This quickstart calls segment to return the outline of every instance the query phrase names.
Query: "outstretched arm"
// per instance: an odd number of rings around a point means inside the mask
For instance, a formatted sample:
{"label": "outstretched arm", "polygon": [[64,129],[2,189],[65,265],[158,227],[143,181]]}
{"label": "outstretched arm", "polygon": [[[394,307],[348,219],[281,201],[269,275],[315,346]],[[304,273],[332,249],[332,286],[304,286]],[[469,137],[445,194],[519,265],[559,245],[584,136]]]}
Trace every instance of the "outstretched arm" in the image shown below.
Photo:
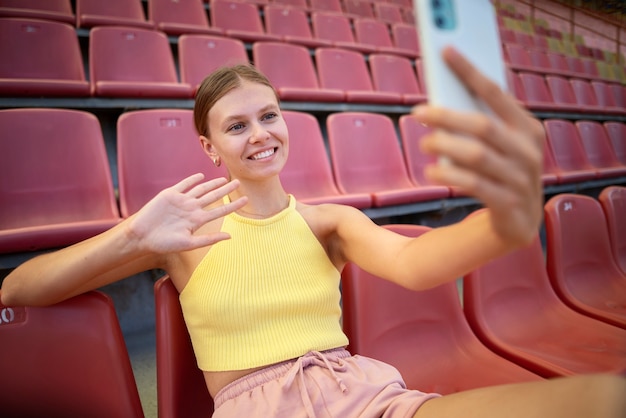
{"label": "outstretched arm", "polygon": [[139,211],[110,230],[84,241],[55,252],[42,255],[25,262],[5,278],[0,296],[4,305],[12,306],[25,305],[38,306],[51,304],[122,279],[145,270],[163,268],[166,254],[202,247],[229,238],[228,234],[218,233],[207,235],[194,234],[202,225],[236,210],[245,204],[245,197],[225,205],[217,205],[207,208],[238,187],[238,182],[228,182],[222,178],[200,183],[204,176],[196,174],[161,192]]}
{"label": "outstretched arm", "polygon": [[529,244],[536,235],[541,221],[543,200],[542,173],[544,131],[539,121],[535,119],[510,96],[482,74],[454,49],[444,49],[444,59],[472,93],[484,100],[495,113],[495,118],[481,113],[468,113],[430,106],[420,106],[414,109],[413,116],[419,121],[434,129],[433,133],[422,139],[424,151],[447,159],[452,163],[427,167],[426,176],[435,183],[458,187],[468,194],[477,197],[485,206],[487,210],[460,223],[436,229],[416,239],[409,239],[376,227],[364,216],[340,216],[336,229],[339,250],[344,261],[352,261],[374,274],[413,289],[424,289],[459,277],[486,262],[519,247]]}

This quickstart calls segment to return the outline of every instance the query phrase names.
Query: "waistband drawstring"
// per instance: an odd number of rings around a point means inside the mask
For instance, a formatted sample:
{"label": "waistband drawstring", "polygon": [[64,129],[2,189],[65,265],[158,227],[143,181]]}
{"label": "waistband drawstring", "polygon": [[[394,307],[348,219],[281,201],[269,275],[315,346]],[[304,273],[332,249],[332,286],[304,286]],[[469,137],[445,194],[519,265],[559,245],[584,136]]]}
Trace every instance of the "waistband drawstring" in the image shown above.
{"label": "waistband drawstring", "polygon": [[287,379],[285,383],[284,389],[287,390],[291,387],[297,375],[299,382],[299,389],[301,398],[309,418],[316,418],[315,412],[308,392],[304,380],[304,368],[310,365],[315,365],[325,367],[330,373],[337,383],[342,393],[345,393],[348,389],[341,378],[337,376],[336,371],[346,371],[345,365],[341,359],[337,359],[336,364],[331,364],[324,354],[318,351],[312,351],[297,359],[293,366],[286,375]]}

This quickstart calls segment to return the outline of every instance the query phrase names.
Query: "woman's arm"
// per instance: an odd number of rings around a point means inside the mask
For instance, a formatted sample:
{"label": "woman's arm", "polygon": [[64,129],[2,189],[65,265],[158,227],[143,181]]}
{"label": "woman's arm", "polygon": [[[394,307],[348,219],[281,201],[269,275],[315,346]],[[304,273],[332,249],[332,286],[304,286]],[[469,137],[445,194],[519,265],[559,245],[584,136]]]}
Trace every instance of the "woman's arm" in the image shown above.
{"label": "woman's arm", "polygon": [[202,183],[203,175],[199,174],[187,178],[171,188],[165,189],[135,214],[104,233],[58,251],[42,255],[25,262],[5,278],[0,295],[3,304],[9,306],[28,305],[35,306],[48,305],[125,278],[137,273],[154,268],[165,268],[167,254],[199,248],[229,238],[227,234],[221,233],[206,235],[193,234],[203,225],[236,210],[245,204],[245,197],[225,205],[217,205],[211,208],[207,208],[238,187],[238,182],[228,182],[224,179],[216,179]]}
{"label": "woman's arm", "polygon": [[519,247],[529,244],[536,235],[542,218],[543,194],[542,181],[544,131],[541,124],[519,105],[516,100],[479,72],[454,49],[444,49],[444,58],[450,67],[473,93],[483,99],[494,112],[495,118],[479,113],[467,113],[429,106],[418,106],[412,114],[420,121],[433,129],[433,133],[422,139],[423,151],[447,158],[452,164],[439,164],[428,167],[425,175],[435,183],[458,187],[468,194],[477,197],[485,206],[487,210],[460,223],[436,229],[416,239],[409,239],[377,227],[364,216],[357,216],[350,210],[339,211],[336,227],[336,248],[344,261],[352,261],[374,274],[413,289],[423,289],[457,278],[486,262]]}

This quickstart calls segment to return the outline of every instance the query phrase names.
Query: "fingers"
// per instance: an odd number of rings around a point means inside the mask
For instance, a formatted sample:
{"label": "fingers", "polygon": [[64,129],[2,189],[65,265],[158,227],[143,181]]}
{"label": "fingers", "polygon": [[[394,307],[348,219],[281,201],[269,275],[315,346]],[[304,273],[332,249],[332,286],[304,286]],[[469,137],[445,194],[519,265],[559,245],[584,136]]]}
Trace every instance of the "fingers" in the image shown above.
{"label": "fingers", "polygon": [[528,113],[515,99],[500,88],[495,82],[484,75],[469,61],[455,49],[452,47],[445,47],[442,52],[443,59],[449,67],[466,87],[472,93],[483,100],[492,110],[497,115],[507,123],[513,124],[520,127],[529,117]]}

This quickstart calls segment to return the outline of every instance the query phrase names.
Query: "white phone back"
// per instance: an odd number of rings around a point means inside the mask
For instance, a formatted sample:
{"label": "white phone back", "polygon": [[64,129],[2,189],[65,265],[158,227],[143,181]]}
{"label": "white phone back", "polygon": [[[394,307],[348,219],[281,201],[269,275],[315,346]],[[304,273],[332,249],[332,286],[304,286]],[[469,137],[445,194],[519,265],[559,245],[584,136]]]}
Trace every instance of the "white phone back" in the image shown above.
{"label": "white phone back", "polygon": [[487,113],[491,113],[485,104],[470,95],[461,83],[441,59],[441,49],[448,45],[452,45],[475,65],[480,71],[498,84],[502,89],[507,89],[505,71],[494,5],[488,0],[452,0],[456,19],[456,28],[444,30],[437,27],[431,14],[432,0],[414,0],[416,15],[416,23],[418,27],[428,99],[431,104],[464,111],[479,110]]}

